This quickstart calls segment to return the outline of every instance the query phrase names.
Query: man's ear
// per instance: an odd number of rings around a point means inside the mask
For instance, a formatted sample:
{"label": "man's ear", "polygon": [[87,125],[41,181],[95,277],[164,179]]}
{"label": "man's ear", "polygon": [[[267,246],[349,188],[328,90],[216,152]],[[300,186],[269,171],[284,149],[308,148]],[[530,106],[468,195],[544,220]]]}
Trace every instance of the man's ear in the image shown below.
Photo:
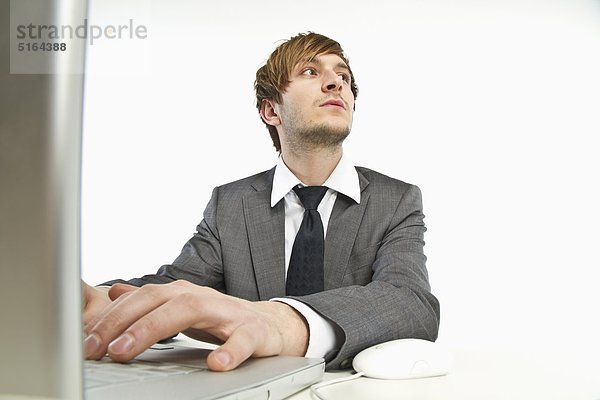
{"label": "man's ear", "polygon": [[259,111],[262,118],[267,125],[277,126],[281,124],[281,121],[279,117],[275,108],[275,104],[272,100],[266,99],[262,99],[261,106]]}

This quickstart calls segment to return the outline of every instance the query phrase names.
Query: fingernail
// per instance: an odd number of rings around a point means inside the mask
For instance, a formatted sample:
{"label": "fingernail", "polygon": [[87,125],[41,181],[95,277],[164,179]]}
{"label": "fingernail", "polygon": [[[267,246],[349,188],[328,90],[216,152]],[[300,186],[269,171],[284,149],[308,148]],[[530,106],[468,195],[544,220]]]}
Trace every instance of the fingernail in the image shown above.
{"label": "fingernail", "polygon": [[217,361],[224,367],[227,367],[231,361],[231,357],[230,356],[227,352],[223,351],[215,351],[214,356]]}
{"label": "fingernail", "polygon": [[108,348],[109,352],[113,354],[121,354],[130,351],[133,347],[134,342],[133,338],[129,333],[125,333],[116,339],[112,342],[110,344]]}
{"label": "fingernail", "polygon": [[94,333],[88,335],[84,341],[84,349],[86,358],[91,356],[92,355],[97,351],[100,346],[100,339],[98,335]]}

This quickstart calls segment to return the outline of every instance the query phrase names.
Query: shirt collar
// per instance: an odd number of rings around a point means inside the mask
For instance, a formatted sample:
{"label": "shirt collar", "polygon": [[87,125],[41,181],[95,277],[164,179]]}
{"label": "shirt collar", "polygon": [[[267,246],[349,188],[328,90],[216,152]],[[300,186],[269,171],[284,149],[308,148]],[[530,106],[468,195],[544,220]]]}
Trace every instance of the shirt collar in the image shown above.
{"label": "shirt collar", "polygon": [[[335,191],[343,194],[353,199],[356,203],[360,203],[360,186],[358,173],[347,157],[343,154],[337,166],[323,185]],[[271,195],[271,207],[273,207],[294,187],[299,184],[305,186],[288,168],[281,157],[279,157],[275,170]]]}

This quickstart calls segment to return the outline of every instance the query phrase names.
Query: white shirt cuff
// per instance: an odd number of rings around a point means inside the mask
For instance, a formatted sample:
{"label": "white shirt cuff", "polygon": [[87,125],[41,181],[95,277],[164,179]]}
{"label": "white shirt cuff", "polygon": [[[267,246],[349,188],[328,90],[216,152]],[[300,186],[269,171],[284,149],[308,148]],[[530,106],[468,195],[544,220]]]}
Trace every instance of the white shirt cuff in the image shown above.
{"label": "white shirt cuff", "polygon": [[285,303],[292,307],[302,315],[307,321],[309,328],[309,341],[307,351],[304,357],[317,358],[315,357],[325,358],[326,354],[331,354],[331,352],[340,348],[343,341],[344,335],[340,328],[334,323],[330,321],[305,304],[297,300],[289,298],[274,298],[269,301],[277,301]]}

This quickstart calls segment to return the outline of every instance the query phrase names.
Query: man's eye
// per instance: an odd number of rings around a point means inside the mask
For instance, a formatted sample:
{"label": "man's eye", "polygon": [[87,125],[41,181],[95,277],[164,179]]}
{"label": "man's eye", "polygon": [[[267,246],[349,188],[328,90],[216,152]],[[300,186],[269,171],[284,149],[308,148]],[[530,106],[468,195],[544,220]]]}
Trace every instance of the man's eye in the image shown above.
{"label": "man's eye", "polygon": [[312,68],[307,68],[301,73],[304,75],[309,75],[307,76],[316,75],[316,71]]}
{"label": "man's eye", "polygon": [[346,73],[341,73],[337,75],[341,76],[343,81],[349,83],[351,79],[350,75]]}

